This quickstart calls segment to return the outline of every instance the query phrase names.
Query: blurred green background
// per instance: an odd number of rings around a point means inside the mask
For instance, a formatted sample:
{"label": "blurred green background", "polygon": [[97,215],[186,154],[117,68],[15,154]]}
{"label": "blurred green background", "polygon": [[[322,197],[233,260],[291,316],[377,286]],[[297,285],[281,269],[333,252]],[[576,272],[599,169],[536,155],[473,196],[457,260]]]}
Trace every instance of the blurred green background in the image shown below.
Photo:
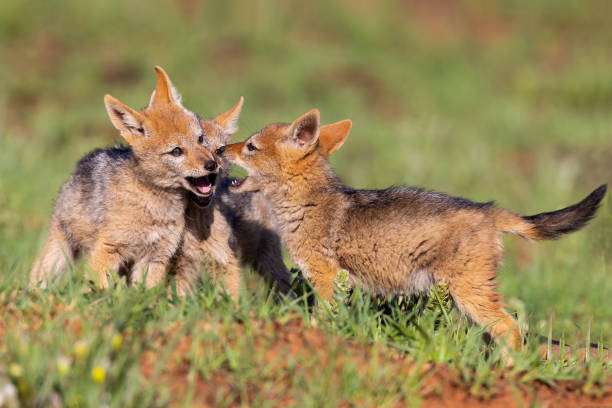
{"label": "blurred green background", "polygon": [[[2,0],[0,8],[0,269],[25,275],[44,238],[55,195],[81,156],[91,149],[121,142],[103,107],[103,95],[109,93],[135,108],[146,106],[155,83],[154,64],[163,66],[182,95],[186,107],[208,118],[228,109],[242,94],[246,100],[236,139],[240,140],[270,122],[290,121],[314,106],[321,109],[324,124],[350,117],[355,124],[347,143],[331,159],[344,182],[359,188],[381,188],[397,184],[416,185],[478,200],[496,200],[500,206],[526,214],[556,209],[576,202],[600,184],[612,182],[612,5],[609,1],[549,0],[535,2],[526,0],[346,1],[154,1]],[[507,253],[499,284],[507,298],[522,300],[536,329],[553,315],[554,334],[567,333],[578,342],[590,326],[593,337],[612,342],[612,206],[608,197],[592,225],[557,242],[530,244],[515,238],[505,239]]]}

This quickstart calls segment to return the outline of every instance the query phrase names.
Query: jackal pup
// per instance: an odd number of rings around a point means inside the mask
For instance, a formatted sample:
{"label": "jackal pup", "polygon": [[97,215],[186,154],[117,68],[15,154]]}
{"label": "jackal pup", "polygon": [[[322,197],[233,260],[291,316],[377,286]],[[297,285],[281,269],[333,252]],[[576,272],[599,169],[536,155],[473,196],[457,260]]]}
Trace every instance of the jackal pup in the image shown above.
{"label": "jackal pup", "polygon": [[[245,265],[250,267],[265,278],[280,292],[287,293],[290,289],[291,277],[283,261],[280,240],[275,219],[270,208],[260,192],[234,193],[228,190],[232,179],[225,178],[230,165],[227,161],[216,158],[219,163],[217,189],[209,205],[203,205],[194,197],[189,201],[185,214],[185,230],[182,243],[175,257],[173,270],[175,279],[177,294],[183,297],[194,289],[202,276],[201,271],[222,286],[234,299],[238,299],[242,278],[240,266]],[[212,152],[221,146],[230,143],[231,136],[237,129],[237,123],[243,104],[243,98],[240,98],[236,105],[226,112],[211,120],[200,119],[205,141],[202,146]]]}
{"label": "jackal pup", "polygon": [[131,281],[142,282],[146,274],[145,284],[149,288],[161,282],[165,277],[168,263],[180,244],[184,229],[184,215],[188,197],[202,205],[208,204],[214,192],[218,166],[211,152],[201,146],[204,140],[202,127],[196,115],[183,107],[178,94],[164,71],[156,66],[157,83],[148,107],[141,111],[133,109],[109,95],[104,98],[109,117],[129,146],[94,150],[78,162],[76,170],[62,187],[56,202],[47,239],[31,270],[30,283],[43,285],[59,276],[79,254],[85,254],[94,273],[93,278],[101,288],[108,285],[106,274],[109,270],[131,269]]}
{"label": "jackal pup", "polygon": [[351,121],[320,127],[319,110],[312,110],[290,124],[274,124],[267,126],[244,141],[219,149],[219,154],[247,170],[247,178],[234,184],[233,191],[261,191],[269,202],[279,222],[281,234],[293,259],[324,299],[331,299],[334,276],[340,268],[348,270],[353,281],[374,292],[391,294],[423,292],[436,283],[446,283],[457,307],[480,325],[485,325],[496,340],[503,339],[516,350],[520,347],[521,340],[517,324],[505,311],[494,280],[502,257],[501,232],[508,232],[533,240],[550,239],[580,229],[592,218],[607,189],[604,184],[579,203],[561,210],[529,216],[521,216],[488,203],[479,203],[413,188],[392,188],[384,190],[356,190],[341,184],[326,160],[327,156],[342,145],[349,133]]}

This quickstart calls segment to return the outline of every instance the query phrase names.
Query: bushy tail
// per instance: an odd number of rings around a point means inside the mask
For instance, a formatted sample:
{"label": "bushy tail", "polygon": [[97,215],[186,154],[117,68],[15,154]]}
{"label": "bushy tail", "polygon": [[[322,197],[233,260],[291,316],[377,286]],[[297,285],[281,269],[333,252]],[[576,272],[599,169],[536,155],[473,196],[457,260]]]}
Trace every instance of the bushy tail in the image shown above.
{"label": "bushy tail", "polygon": [[564,234],[579,230],[587,224],[594,216],[598,208],[601,201],[606,193],[607,185],[603,184],[578,203],[560,210],[528,216],[519,216],[507,211],[500,211],[496,219],[496,223],[500,231],[513,233],[529,239],[541,240],[548,239],[555,239]]}

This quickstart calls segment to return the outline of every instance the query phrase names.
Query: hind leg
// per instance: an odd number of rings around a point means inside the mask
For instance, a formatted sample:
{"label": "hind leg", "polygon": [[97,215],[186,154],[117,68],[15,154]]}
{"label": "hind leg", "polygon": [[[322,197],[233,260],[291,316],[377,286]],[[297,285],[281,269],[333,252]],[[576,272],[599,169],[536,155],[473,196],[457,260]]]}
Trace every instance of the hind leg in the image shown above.
{"label": "hind leg", "polygon": [[32,266],[30,273],[30,285],[35,286],[46,287],[48,282],[55,280],[61,276],[74,260],[74,254],[63,234],[57,225],[53,224],[50,228],[49,234],[41,251],[36,258]]}
{"label": "hind leg", "polygon": [[495,271],[490,268],[484,267],[468,273],[459,275],[449,282],[449,291],[459,309],[479,325],[486,326],[488,331],[498,343],[503,343],[515,350],[520,350],[522,342],[517,322],[504,310],[501,296],[497,291],[497,284],[494,280]]}

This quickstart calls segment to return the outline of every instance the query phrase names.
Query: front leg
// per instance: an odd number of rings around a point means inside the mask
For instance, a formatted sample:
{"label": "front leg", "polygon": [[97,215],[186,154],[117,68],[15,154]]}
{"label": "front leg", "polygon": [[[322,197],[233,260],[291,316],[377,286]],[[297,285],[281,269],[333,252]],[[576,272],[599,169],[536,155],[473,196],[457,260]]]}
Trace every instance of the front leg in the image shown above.
{"label": "front leg", "polygon": [[111,243],[104,239],[100,239],[95,245],[90,255],[89,265],[91,266],[94,275],[89,277],[97,284],[100,289],[108,288],[109,284],[107,277],[107,273],[111,271],[117,271],[122,263],[122,258],[118,246]]}
{"label": "front leg", "polygon": [[216,269],[214,272],[216,279],[229,294],[232,300],[236,303],[239,299],[241,286],[241,275],[240,268],[237,262],[231,261],[225,265],[218,263],[212,267]]}
{"label": "front leg", "polygon": [[132,283],[140,283],[144,282],[146,288],[150,289],[162,283],[165,279],[169,260],[156,260],[142,259],[134,265],[132,273]]}
{"label": "front leg", "polygon": [[323,259],[312,262],[308,266],[307,272],[309,279],[318,293],[324,301],[328,302],[332,300],[334,289],[334,280],[338,271],[341,269],[335,261]]}

